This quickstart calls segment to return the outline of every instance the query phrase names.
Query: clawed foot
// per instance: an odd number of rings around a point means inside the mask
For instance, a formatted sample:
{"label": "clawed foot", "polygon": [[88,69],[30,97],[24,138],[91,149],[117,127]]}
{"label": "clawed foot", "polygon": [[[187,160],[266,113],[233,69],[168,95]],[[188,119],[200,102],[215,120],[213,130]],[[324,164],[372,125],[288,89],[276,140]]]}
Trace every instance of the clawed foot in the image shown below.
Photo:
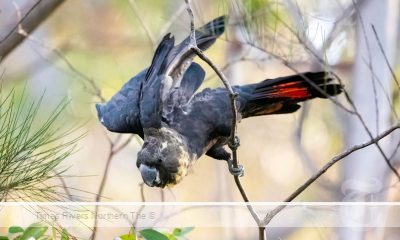
{"label": "clawed foot", "polygon": [[233,145],[230,141],[228,144],[229,147],[233,150],[237,150],[237,149],[240,145],[240,140],[238,136],[235,136]]}
{"label": "clawed foot", "polygon": [[241,177],[244,176],[244,167],[241,165],[239,165],[236,167],[233,166],[233,161],[231,160],[227,160],[229,170],[232,175],[235,176]]}

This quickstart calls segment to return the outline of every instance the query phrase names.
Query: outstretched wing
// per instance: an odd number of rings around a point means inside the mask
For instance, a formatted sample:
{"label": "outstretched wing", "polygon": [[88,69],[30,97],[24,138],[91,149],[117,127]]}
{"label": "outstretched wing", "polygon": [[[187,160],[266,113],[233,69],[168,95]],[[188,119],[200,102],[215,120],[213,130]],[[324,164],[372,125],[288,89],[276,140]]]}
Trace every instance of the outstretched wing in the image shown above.
{"label": "outstretched wing", "polygon": [[[167,75],[171,76],[173,82],[170,88],[173,89],[180,86],[184,74],[191,64],[193,59],[196,56],[190,48],[190,36],[174,47],[174,48],[170,53],[167,60],[168,66],[166,72]],[[225,16],[221,16],[209,22],[200,28],[196,30],[195,34],[197,46],[203,51],[207,50],[225,30]]]}
{"label": "outstretched wing", "polygon": [[[121,133],[132,133],[140,135],[143,139],[143,127],[141,123],[157,126],[160,122],[156,117],[160,118],[160,111],[162,107],[162,101],[168,98],[173,94],[180,101],[176,102],[181,105],[189,99],[201,84],[204,78],[204,72],[199,65],[190,65],[194,56],[189,50],[188,45],[191,39],[188,37],[182,42],[168,51],[167,56],[159,57],[149,68],[142,71],[134,77],[127,83],[105,104],[96,104],[99,120],[109,131]],[[213,44],[218,36],[224,32],[225,17],[223,16],[208,23],[196,31],[196,41],[200,49],[205,50]],[[141,90],[146,79],[152,79],[154,80],[147,84],[146,91]],[[161,66],[164,70],[164,77],[158,78]],[[170,91],[179,87],[183,88],[178,91]],[[144,109],[142,112],[143,119],[141,119],[141,104]],[[167,104],[168,108],[176,105],[172,104]],[[158,56],[160,52],[156,52],[154,56]],[[165,74],[168,70],[169,75]]]}
{"label": "outstretched wing", "polygon": [[[165,121],[168,122],[170,118],[169,114],[173,112],[174,108],[178,108],[186,104],[203,82],[205,73],[201,66],[192,62],[195,55],[190,48],[190,37],[188,37],[173,49],[172,49],[168,56],[166,73],[169,77],[166,79],[163,91],[163,111],[162,115]],[[203,51],[208,49],[225,30],[225,16],[221,16],[204,25],[204,26],[196,30],[195,34],[197,46]]]}
{"label": "outstretched wing", "polygon": [[[146,75],[146,79],[143,86],[142,95],[140,106],[140,117],[143,128],[160,128],[163,116],[165,121],[169,121],[166,117],[174,108],[187,102],[201,84],[204,78],[204,71],[199,65],[191,62],[195,55],[190,48],[190,37],[186,38],[183,42],[173,48],[174,38],[168,34],[163,39],[158,46],[151,65]],[[214,43],[216,39],[224,30],[224,25],[225,17],[219,17],[197,30],[196,40],[202,50],[205,50]]]}

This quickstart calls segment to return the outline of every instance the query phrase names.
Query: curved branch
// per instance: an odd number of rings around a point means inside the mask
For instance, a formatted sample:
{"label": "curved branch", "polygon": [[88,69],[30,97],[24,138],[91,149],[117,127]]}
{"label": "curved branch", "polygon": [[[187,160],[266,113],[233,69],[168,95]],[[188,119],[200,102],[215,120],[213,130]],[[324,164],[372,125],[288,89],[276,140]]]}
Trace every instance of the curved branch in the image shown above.
{"label": "curved branch", "polygon": [[[185,0],[187,7],[187,11],[190,17],[190,27],[191,31],[190,36],[190,47],[193,52],[201,59],[211,67],[221,80],[228,91],[230,99],[232,114],[232,124],[229,143],[229,146],[232,152],[232,163],[234,168],[238,168],[238,164],[237,153],[238,143],[236,134],[237,124],[237,110],[236,103],[237,93],[235,93],[232,87],[225,76],[222,72],[198,47],[196,43],[195,35],[194,22],[194,18],[192,10],[189,3],[189,0]],[[259,227],[259,239],[263,240],[264,238],[265,227],[261,226],[260,225],[261,220],[251,204],[246,204],[249,211],[255,221]],[[240,181],[239,176],[235,175],[234,178],[236,185],[239,190],[242,197],[246,203],[249,203],[250,201]]]}
{"label": "curved branch", "polygon": [[[375,144],[382,139],[389,135],[396,130],[400,128],[400,124],[397,124],[388,129],[369,141],[359,145],[356,145],[338,155],[333,158],[327,163],[316,173],[297,189],[288,197],[282,202],[285,203],[291,202],[314,182],[330,168],[335,164],[346,157],[355,152],[359,150],[369,146]],[[280,212],[287,206],[286,204],[278,206],[267,214],[263,220],[262,225],[266,225]]]}

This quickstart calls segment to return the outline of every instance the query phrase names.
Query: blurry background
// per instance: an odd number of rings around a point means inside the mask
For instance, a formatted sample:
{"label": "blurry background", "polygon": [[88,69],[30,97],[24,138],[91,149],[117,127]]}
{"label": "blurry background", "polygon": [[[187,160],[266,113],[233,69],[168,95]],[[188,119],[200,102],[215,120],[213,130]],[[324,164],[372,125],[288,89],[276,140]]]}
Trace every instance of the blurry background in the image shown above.
{"label": "blurry background", "polygon": [[[241,180],[252,202],[280,202],[334,156],[353,145],[366,142],[399,121],[397,117],[399,110],[399,85],[394,76],[398,74],[399,4],[396,0],[372,0],[366,1],[330,0],[232,0],[226,1],[192,0],[196,27],[218,16],[229,13],[229,26],[226,33],[206,54],[223,70],[232,84],[245,84],[304,71],[330,70],[339,76],[357,110],[342,94],[337,100],[340,105],[328,100],[313,100],[294,114],[258,117],[241,121],[238,129],[241,145],[238,151],[240,163],[245,166],[245,175]],[[64,177],[65,183],[71,189],[79,189],[87,192],[74,191],[74,200],[95,201],[109,156],[110,144],[121,137],[106,131],[97,120],[94,104],[110,98],[134,75],[149,65],[156,45],[165,33],[172,31],[178,42],[189,34],[189,21],[183,0],[118,1],[100,0],[69,0],[64,2],[30,35],[6,57],[1,59],[0,67],[4,91],[25,86],[28,99],[44,97],[42,110],[44,114],[55,107],[61,100],[67,98],[70,102],[61,121],[70,125],[85,124],[81,131],[87,134],[79,143],[79,150],[62,164],[69,167],[65,175],[82,177]],[[341,184],[353,179],[372,185],[371,179],[378,179],[383,188],[376,192],[361,191],[356,201],[399,201],[398,180],[390,170],[376,146],[371,146],[345,159],[332,168],[295,200],[298,201],[341,201],[346,197]],[[243,201],[224,162],[216,161],[203,156],[182,183],[171,189],[144,188],[145,201],[214,202]],[[134,137],[124,148],[112,157],[102,193],[102,201],[142,201],[140,190],[141,176],[135,165],[137,153],[142,143]],[[271,238],[300,239],[396,239],[397,229],[362,232],[324,228],[279,228],[267,230]],[[10,25],[22,17],[37,2],[32,0],[0,1],[0,40],[10,32]],[[187,236],[191,239],[251,239],[257,236],[257,229],[197,228]],[[392,134],[379,144],[387,158],[396,166],[400,160],[398,150],[399,135]],[[208,72],[203,87],[222,87],[221,82],[207,65],[196,59]],[[98,239],[110,239],[124,233],[127,229],[99,229]],[[11,212],[0,214],[0,221],[16,225],[20,216]],[[123,145],[130,137],[123,135],[116,145]],[[301,223],[302,215],[292,217]],[[90,233],[79,232],[86,239]]]}

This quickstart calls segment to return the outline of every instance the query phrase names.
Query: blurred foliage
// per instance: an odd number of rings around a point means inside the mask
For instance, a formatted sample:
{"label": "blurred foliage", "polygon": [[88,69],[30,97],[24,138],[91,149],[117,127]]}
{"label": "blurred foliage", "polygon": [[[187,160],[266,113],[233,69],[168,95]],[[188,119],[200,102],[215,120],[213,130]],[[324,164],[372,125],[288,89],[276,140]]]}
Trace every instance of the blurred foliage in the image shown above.
{"label": "blurred foliage", "polygon": [[[229,14],[233,14],[234,21],[229,24],[239,27],[237,29],[240,33],[241,37],[240,41],[245,45],[249,45],[257,48],[266,53],[272,53],[289,59],[295,56],[302,56],[303,50],[296,39],[294,33],[296,30],[297,23],[293,23],[292,19],[284,5],[280,1],[266,0],[249,0],[245,1],[235,0],[229,1],[221,0],[221,5],[229,5]],[[306,26],[300,32],[306,31]]]}
{"label": "blurred foliage", "polygon": [[154,229],[145,229],[138,231],[138,234],[132,233],[126,234],[118,237],[114,240],[134,240],[138,239],[151,240],[179,240],[188,239],[184,236],[195,228],[191,227],[188,227],[186,228],[176,228],[171,231],[173,232],[161,232]]}
{"label": "blurred foliage", "polygon": [[[51,228],[44,223],[38,222],[39,223],[34,223],[29,226],[25,229],[21,227],[17,226],[13,226],[8,229],[8,236],[0,236],[0,240],[33,240],[31,239],[40,240],[54,240],[58,239],[65,240],[74,239],[68,232],[65,228],[61,230],[53,227]],[[51,233],[48,233],[50,229],[52,230]]]}

